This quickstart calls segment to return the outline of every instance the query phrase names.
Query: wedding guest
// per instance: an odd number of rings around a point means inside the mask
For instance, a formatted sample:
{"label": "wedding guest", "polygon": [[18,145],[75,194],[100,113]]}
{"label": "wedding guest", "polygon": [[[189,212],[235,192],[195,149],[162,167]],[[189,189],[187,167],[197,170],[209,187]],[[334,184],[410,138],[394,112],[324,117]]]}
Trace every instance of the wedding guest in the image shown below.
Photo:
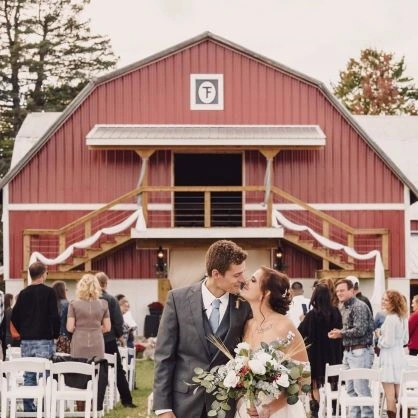
{"label": "wedding guest", "polygon": [[109,277],[104,272],[100,272],[95,274],[99,282],[101,289],[101,295],[100,297],[108,302],[109,308],[111,326],[110,330],[103,335],[105,347],[105,352],[109,354],[116,354],[117,360],[117,388],[120,395],[122,405],[127,408],[134,408],[138,407],[132,402],[132,396],[130,392],[128,382],[124,371],[122,365],[117,342],[123,335],[123,317],[118,303],[115,297],[114,297],[107,292]]}
{"label": "wedding guest", "polygon": [[[104,346],[103,333],[109,331],[111,327],[107,302],[99,298],[101,294],[101,289],[97,278],[91,274],[84,274],[77,284],[76,291],[76,299],[69,303],[67,319],[67,330],[72,333],[71,346],[71,353],[72,357],[79,357],[89,359],[95,357],[100,359],[104,357]],[[104,372],[101,366],[99,377],[99,388],[97,404],[98,410],[102,410],[105,388],[100,382]],[[80,411],[84,410],[84,402],[77,402],[77,410]],[[105,380],[107,383],[107,374]]]}
{"label": "wedding guest", "polygon": [[[374,331],[374,323],[371,311],[366,304],[355,296],[353,282],[347,278],[338,280],[335,287],[337,296],[340,303],[340,310],[343,325],[341,329],[335,328],[328,333],[329,338],[334,339],[341,338],[344,346],[343,361],[344,368],[348,369],[355,368],[372,368],[374,357],[374,351],[372,347]],[[356,379],[346,381],[346,390],[349,396],[371,396],[370,388],[366,379]],[[350,410],[350,416],[355,417],[369,418],[373,417],[373,408],[369,406],[353,406]]]}
{"label": "wedding guest", "polygon": [[339,305],[339,301],[337,295],[336,296],[335,284],[334,280],[330,278],[323,278],[318,280],[317,284],[321,284],[327,286],[330,292],[331,296],[331,301],[333,305],[334,306],[338,307]]}
{"label": "wedding guest", "polygon": [[307,313],[309,309],[310,305],[310,299],[304,297],[304,293],[303,284],[298,281],[294,281],[291,286],[290,291],[292,298],[287,315],[292,321],[296,328],[297,328],[303,318]]}
{"label": "wedding guest", "polygon": [[57,299],[58,312],[60,317],[60,334],[56,342],[56,352],[61,353],[70,353],[70,337],[66,327],[69,302],[68,301],[66,291],[67,293],[67,288],[65,282],[61,281],[56,281],[50,286],[54,289]]}
{"label": "wedding guest", "polygon": [[396,402],[399,395],[400,378],[402,371],[407,365],[406,355],[403,347],[408,341],[407,305],[403,296],[397,290],[387,290],[382,297],[382,308],[386,313],[386,318],[380,329],[377,333],[378,337],[378,345],[380,349],[379,362],[381,373],[381,380],[386,399],[388,418],[395,418],[396,414]]}
{"label": "wedding guest", "polygon": [[332,304],[331,297],[331,293],[328,287],[323,284],[318,284],[315,288],[311,298],[312,309],[308,312],[298,328],[299,331],[304,338],[311,367],[312,399],[310,404],[311,410],[311,417],[317,417],[319,408],[319,388],[324,385],[325,369],[327,362],[331,365],[342,363],[342,343],[340,339],[336,339],[332,340],[328,338],[328,332],[335,328],[342,329],[342,317],[337,307]]}
{"label": "wedding guest", "polygon": [[119,304],[123,317],[124,322],[123,327],[123,337],[125,344],[128,348],[134,348],[134,333],[137,328],[137,325],[131,313],[130,308],[129,301],[124,297],[119,300]]}
{"label": "wedding guest", "polygon": [[3,360],[5,360],[7,347],[13,345],[13,339],[10,330],[10,321],[12,313],[12,309],[14,297],[12,293],[6,293],[4,296],[4,316],[0,326],[3,355]]}
{"label": "wedding guest", "polygon": [[75,357],[92,358],[93,356],[104,358],[104,346],[103,333],[110,331],[110,326],[109,311],[107,302],[99,298],[101,294],[101,289],[98,280],[92,274],[84,274],[77,284],[76,293],[76,299],[69,304],[67,322],[67,330],[73,334],[71,344],[71,355]]}
{"label": "wedding guest", "polygon": [[369,299],[364,295],[362,293],[360,290],[360,286],[359,279],[355,276],[347,276],[346,279],[348,279],[352,281],[354,288],[354,293],[357,298],[365,303],[369,308],[373,317],[373,311],[371,303]]}
{"label": "wedding guest", "polygon": [[375,332],[374,341],[373,343],[375,353],[378,357],[380,353],[380,349],[378,346],[378,336],[377,336],[380,331],[380,329],[386,317],[386,312],[381,310],[376,313],[374,318]]}
{"label": "wedding guest", "polygon": [[[54,352],[54,339],[58,338],[59,334],[60,321],[55,294],[54,290],[44,284],[48,274],[46,266],[40,262],[35,262],[29,266],[29,272],[32,279],[32,283],[20,292],[12,311],[11,321],[20,335],[21,339],[21,351],[22,357],[34,357],[51,358]],[[36,373],[28,372],[24,374],[24,386],[32,386],[36,385],[37,378]],[[24,412],[34,412],[35,410],[33,399],[23,399],[24,407]]]}
{"label": "wedding guest", "polygon": [[409,330],[409,340],[408,347],[410,355],[418,355],[418,295],[415,295],[412,300],[412,308],[413,312],[409,318],[408,324]]}

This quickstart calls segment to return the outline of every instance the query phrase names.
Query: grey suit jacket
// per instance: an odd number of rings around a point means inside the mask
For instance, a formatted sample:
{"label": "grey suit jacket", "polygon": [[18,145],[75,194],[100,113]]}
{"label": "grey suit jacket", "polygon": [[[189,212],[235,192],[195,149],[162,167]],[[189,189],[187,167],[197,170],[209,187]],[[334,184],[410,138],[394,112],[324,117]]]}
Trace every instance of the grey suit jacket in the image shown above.
{"label": "grey suit jacket", "polygon": [[[227,357],[218,351],[212,359],[209,353],[207,335],[205,335],[203,304],[201,289],[202,283],[198,283],[191,286],[170,291],[165,305],[158,332],[155,356],[155,375],[153,393],[155,410],[166,409],[172,409],[178,418],[200,418],[204,407],[209,410],[213,399],[201,388],[194,394],[195,387],[186,384],[191,382],[196,367],[208,370],[216,365],[227,363]],[[240,302],[237,308],[235,295],[230,294],[229,303],[230,322],[229,329],[224,341],[231,353],[242,337],[244,325],[250,314],[250,308],[247,302]],[[226,417],[234,417],[235,410],[231,410]]]}

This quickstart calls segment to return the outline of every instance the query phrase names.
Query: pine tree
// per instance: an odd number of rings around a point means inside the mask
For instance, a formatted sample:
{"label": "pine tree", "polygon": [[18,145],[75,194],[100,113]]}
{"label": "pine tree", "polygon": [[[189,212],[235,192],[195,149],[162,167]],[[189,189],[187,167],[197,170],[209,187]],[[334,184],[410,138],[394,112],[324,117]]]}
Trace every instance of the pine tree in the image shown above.
{"label": "pine tree", "polygon": [[27,112],[46,110],[62,111],[66,106],[90,79],[99,73],[113,68],[117,60],[111,49],[108,37],[91,34],[90,21],[81,19],[81,13],[90,0],[0,0],[0,86],[2,93],[0,97],[0,136],[5,137],[15,137]]}
{"label": "pine tree", "polygon": [[[109,37],[91,34],[89,20],[82,20],[81,13],[90,0],[0,0],[0,179],[6,174],[10,164],[14,139],[27,113],[38,111],[62,111],[87,83],[89,79],[114,67],[118,60],[112,52]],[[0,245],[2,240],[2,224],[0,224]],[[0,265],[3,258],[0,247]]]}
{"label": "pine tree", "polygon": [[340,72],[340,80],[337,85],[333,87],[335,95],[340,98],[349,111],[354,114],[383,115],[409,114],[414,115],[418,114],[417,100],[418,96],[418,91],[413,82],[412,78],[405,76],[406,67],[404,57],[396,61],[393,53],[387,53],[373,49],[366,49],[361,51],[360,60],[350,59],[345,70]]}

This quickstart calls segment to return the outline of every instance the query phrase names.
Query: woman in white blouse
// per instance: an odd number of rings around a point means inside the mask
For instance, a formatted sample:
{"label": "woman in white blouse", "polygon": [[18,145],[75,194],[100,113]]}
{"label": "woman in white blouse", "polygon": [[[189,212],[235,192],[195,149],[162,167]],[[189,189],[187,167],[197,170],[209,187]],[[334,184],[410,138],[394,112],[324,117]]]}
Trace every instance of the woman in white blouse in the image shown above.
{"label": "woman in white blouse", "polygon": [[406,367],[407,363],[404,347],[408,341],[408,324],[407,319],[408,311],[405,297],[395,290],[387,290],[382,297],[382,309],[387,313],[386,318],[381,328],[377,331],[378,343],[380,350],[379,362],[381,371],[381,379],[386,398],[388,418],[395,418],[396,414],[396,403],[399,393],[399,385],[402,370]]}

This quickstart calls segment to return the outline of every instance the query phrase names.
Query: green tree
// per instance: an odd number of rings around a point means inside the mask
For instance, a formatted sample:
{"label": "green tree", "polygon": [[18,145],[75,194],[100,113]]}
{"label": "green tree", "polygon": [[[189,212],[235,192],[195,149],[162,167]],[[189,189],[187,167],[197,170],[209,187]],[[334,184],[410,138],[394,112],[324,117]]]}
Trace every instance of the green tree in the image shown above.
{"label": "green tree", "polygon": [[358,60],[351,58],[348,63],[346,70],[340,72],[340,79],[337,85],[333,87],[334,93],[343,103],[351,113],[356,114],[381,115],[418,114],[417,100],[418,96],[418,91],[413,82],[412,78],[405,75],[406,67],[404,57],[397,61],[393,54],[373,49],[363,49]]}
{"label": "green tree", "polygon": [[82,12],[90,0],[0,0],[0,82],[2,87],[0,97],[0,133],[3,137],[15,137],[27,112],[46,110],[62,111],[86,83],[91,78],[114,67],[117,60],[111,49],[109,37],[91,34],[90,21],[82,19]]}
{"label": "green tree", "polygon": [[[6,174],[10,165],[14,139],[27,113],[38,111],[62,111],[81,90],[90,79],[113,68],[117,62],[117,58],[112,51],[108,37],[91,33],[89,20],[83,20],[82,12],[90,0],[0,0],[0,179]],[[2,226],[0,222],[0,266],[2,263]]]}

